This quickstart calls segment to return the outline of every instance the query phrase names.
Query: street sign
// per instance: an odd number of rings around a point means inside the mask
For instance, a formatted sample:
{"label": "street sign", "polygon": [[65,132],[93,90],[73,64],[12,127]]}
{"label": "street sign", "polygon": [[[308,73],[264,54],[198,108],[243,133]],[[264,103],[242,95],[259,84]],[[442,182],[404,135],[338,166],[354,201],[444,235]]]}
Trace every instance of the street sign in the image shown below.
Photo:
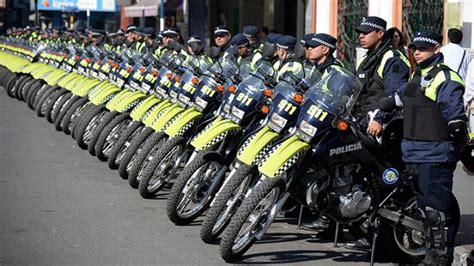
{"label": "street sign", "polygon": [[89,10],[95,12],[116,12],[117,10],[115,0],[38,0],[38,5],[37,3],[38,10],[55,11],[84,11]]}

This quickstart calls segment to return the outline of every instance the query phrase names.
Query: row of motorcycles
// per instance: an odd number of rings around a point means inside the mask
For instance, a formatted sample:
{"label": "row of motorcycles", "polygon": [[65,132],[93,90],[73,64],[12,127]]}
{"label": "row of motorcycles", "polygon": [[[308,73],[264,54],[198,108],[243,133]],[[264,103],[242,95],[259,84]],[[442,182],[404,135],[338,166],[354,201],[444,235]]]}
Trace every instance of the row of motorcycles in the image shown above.
{"label": "row of motorcycles", "polygon": [[177,225],[187,225],[205,213],[201,229],[201,239],[208,244],[220,240],[220,254],[227,263],[237,260],[257,241],[263,238],[267,230],[290,201],[327,217],[338,226],[346,226],[355,235],[370,236],[372,241],[371,263],[376,256],[390,259],[415,261],[432,251],[441,255],[445,250],[444,223],[438,216],[422,212],[416,206],[413,174],[404,169],[399,149],[402,136],[401,119],[395,119],[386,126],[381,144],[367,134],[352,113],[361,88],[359,81],[352,73],[341,68],[323,75],[307,66],[296,71],[277,74],[270,63],[263,61],[253,67],[246,64],[238,66],[230,60],[217,59],[218,51],[211,48],[209,56],[215,59],[212,65],[192,56],[184,58],[179,45],[171,43],[165,53],[158,58],[149,53],[144,55],[125,49],[120,54],[95,47],[44,45],[31,46],[21,40],[2,38],[0,46],[0,83],[10,96],[26,103],[40,117],[45,117],[58,130],[71,135],[80,147],[118,171],[123,178],[145,198],[153,198],[164,189],[170,189],[166,212],[169,219]]}

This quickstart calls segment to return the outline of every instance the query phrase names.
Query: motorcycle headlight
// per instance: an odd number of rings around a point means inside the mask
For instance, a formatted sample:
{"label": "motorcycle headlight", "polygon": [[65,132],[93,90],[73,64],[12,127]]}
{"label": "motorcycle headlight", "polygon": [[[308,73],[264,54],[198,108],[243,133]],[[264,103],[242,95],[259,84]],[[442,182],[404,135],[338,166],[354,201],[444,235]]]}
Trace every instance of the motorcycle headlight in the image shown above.
{"label": "motorcycle headlight", "polygon": [[185,108],[187,106],[190,101],[190,97],[186,96],[187,95],[180,94],[179,96],[179,100],[178,104],[182,107]]}
{"label": "motorcycle headlight", "polygon": [[170,91],[170,93],[169,94],[172,101],[175,101],[177,96],[177,92],[175,91]]}
{"label": "motorcycle headlight", "polygon": [[100,74],[99,72],[99,78],[102,80],[106,80],[107,79],[107,75],[101,72]]}
{"label": "motorcycle headlight", "polygon": [[142,82],[142,87],[143,91],[147,93],[148,92],[150,91],[151,87],[149,84],[143,83]]}
{"label": "motorcycle headlight", "polygon": [[156,89],[156,93],[159,95],[157,96],[163,98],[166,97],[166,90],[162,89],[161,87],[157,86]]}
{"label": "motorcycle headlight", "polygon": [[278,114],[277,113],[273,113],[271,117],[269,123],[268,121],[268,126],[273,130],[278,133],[284,128],[287,122],[287,119],[284,118]]}
{"label": "motorcycle headlight", "polygon": [[130,81],[130,86],[132,89],[132,90],[136,91],[140,89],[140,86],[134,81]]}
{"label": "motorcycle headlight", "polygon": [[223,108],[223,112],[226,113],[230,114],[228,113],[230,113],[230,108],[232,107],[228,104],[225,104]]}
{"label": "motorcycle headlight", "polygon": [[300,133],[298,134],[302,139],[303,140],[307,142],[310,142],[311,138],[316,134],[317,130],[317,128],[308,123],[304,121],[301,122],[303,123],[301,123],[297,133]]}
{"label": "motorcycle headlight", "polygon": [[244,111],[234,106],[232,109],[232,114],[240,120],[242,119],[245,113]]}
{"label": "motorcycle headlight", "polygon": [[208,103],[208,102],[202,99],[201,97],[197,96],[195,99],[195,106],[198,111],[202,112],[206,107]]}
{"label": "motorcycle headlight", "polygon": [[124,85],[124,80],[119,78],[117,78],[117,82],[116,80],[117,84],[118,85],[116,86],[121,87]]}

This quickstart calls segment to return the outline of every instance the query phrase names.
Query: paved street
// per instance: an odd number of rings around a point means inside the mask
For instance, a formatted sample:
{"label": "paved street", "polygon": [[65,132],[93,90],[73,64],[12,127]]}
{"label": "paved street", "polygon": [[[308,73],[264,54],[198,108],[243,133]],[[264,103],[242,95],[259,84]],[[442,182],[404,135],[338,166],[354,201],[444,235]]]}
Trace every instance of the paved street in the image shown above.
{"label": "paved street", "polygon": [[[77,147],[71,137],[57,131],[43,118],[39,118],[23,103],[8,97],[1,87],[0,97],[0,264],[29,265],[59,265],[124,264],[147,265],[151,264],[170,265],[223,265],[217,246],[204,244],[199,238],[200,220],[189,226],[174,226],[166,216],[166,192],[157,200],[145,200],[112,170],[103,163]],[[366,264],[367,259],[364,253],[357,253],[341,248],[334,248],[331,243],[321,241],[308,232],[296,229],[295,225],[279,223],[273,225],[264,241],[250,249],[242,262],[252,264],[259,263],[324,264]],[[468,176],[458,168],[455,186],[463,214],[459,240],[461,244],[474,244],[474,177]]]}

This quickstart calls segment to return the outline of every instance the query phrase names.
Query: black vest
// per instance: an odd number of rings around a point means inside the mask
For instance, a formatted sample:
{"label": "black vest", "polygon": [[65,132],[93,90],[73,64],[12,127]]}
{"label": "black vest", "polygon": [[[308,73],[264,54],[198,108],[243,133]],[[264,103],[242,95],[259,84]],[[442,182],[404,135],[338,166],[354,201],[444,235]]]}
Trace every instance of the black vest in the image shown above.
{"label": "black vest", "polygon": [[378,105],[377,104],[378,99],[385,97],[384,83],[382,78],[377,75],[377,69],[379,66],[385,53],[392,48],[389,46],[385,46],[387,47],[382,47],[377,51],[365,58],[357,70],[356,75],[359,79],[362,85],[362,89],[359,96],[354,108],[355,108],[354,112],[357,116],[359,114],[364,116],[367,115],[367,112],[377,109]]}
{"label": "black vest", "polygon": [[[446,120],[442,115],[437,102],[425,96],[425,91],[426,86],[430,86],[436,75],[446,69],[446,68],[442,66],[434,66],[425,76],[421,77],[417,76],[407,84],[405,92],[403,96],[404,102],[404,117],[403,121],[404,125],[404,138],[412,140],[427,141],[440,141],[449,140],[450,136],[449,131],[448,124]],[[425,87],[424,89],[421,84],[422,80],[427,83]]]}

